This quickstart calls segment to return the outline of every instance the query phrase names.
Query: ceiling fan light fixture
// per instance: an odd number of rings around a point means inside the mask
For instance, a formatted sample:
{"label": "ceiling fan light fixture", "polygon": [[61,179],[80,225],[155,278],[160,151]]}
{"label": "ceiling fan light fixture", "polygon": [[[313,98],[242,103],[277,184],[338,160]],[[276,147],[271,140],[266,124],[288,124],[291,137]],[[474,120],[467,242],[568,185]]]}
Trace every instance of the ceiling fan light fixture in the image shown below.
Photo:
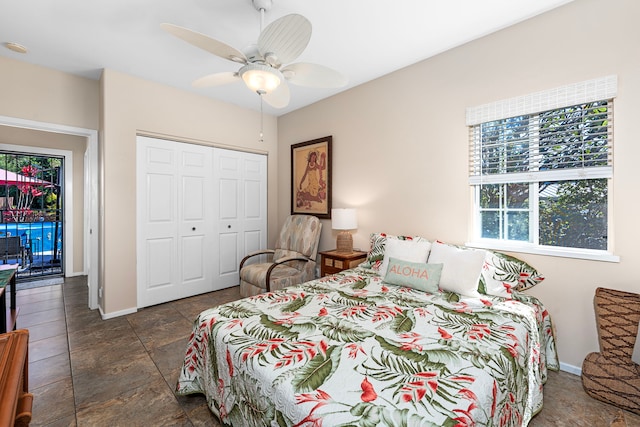
{"label": "ceiling fan light fixture", "polygon": [[260,94],[268,94],[277,88],[284,79],[284,77],[281,72],[267,65],[252,63],[254,64],[248,64],[241,68],[238,73],[241,77],[249,89]]}

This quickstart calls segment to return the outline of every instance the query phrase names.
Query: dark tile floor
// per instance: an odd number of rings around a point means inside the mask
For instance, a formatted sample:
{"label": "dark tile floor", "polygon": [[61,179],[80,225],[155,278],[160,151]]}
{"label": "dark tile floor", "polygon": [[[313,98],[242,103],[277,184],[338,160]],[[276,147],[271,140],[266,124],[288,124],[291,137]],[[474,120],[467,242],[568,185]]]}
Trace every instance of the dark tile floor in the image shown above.
{"label": "dark tile floor", "polygon": [[[33,426],[221,426],[209,410],[203,396],[176,397],[173,393],[193,319],[204,309],[240,298],[237,287],[143,309],[133,314],[103,321],[98,312],[89,310],[86,277],[65,279],[65,284],[17,291],[20,314],[17,327],[30,329],[29,387],[34,394]],[[617,408],[590,398],[583,391],[579,377],[563,372],[552,372],[545,388],[545,407],[528,425],[535,427],[563,426],[606,427],[619,411]],[[640,416],[624,413],[629,426],[640,426]]]}

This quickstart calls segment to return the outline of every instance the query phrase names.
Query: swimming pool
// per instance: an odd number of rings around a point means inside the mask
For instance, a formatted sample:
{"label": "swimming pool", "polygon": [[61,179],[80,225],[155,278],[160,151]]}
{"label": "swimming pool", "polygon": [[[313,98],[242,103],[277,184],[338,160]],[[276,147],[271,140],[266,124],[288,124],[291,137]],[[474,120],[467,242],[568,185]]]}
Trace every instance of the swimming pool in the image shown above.
{"label": "swimming pool", "polygon": [[56,230],[55,228],[56,222],[35,222],[33,223],[4,223],[0,224],[0,236],[20,236],[24,246],[30,244],[32,253],[51,253],[54,249],[54,242],[57,240],[57,249],[62,250],[62,222],[58,222],[57,238],[56,240]]}

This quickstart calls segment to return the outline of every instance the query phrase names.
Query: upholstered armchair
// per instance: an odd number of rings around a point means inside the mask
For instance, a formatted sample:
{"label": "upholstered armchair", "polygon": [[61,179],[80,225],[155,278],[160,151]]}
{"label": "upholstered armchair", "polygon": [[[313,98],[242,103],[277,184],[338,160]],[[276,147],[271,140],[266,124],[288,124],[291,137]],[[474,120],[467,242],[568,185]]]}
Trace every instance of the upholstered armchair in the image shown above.
{"label": "upholstered armchair", "polygon": [[[308,215],[291,215],[286,220],[282,228],[274,249],[264,249],[249,254],[243,258],[239,266],[240,276],[240,295],[246,297],[281,289],[285,287],[305,282],[315,278],[317,252],[322,225],[317,217]],[[266,255],[272,258],[272,262],[246,263],[252,258],[261,255]]]}
{"label": "upholstered armchair", "polygon": [[599,336],[600,352],[594,352],[587,355],[582,365],[582,380],[585,391],[592,397],[632,412],[640,414],[640,366],[632,360],[637,337],[640,318],[640,295],[628,292],[603,288],[597,288],[595,295],[595,310]]}

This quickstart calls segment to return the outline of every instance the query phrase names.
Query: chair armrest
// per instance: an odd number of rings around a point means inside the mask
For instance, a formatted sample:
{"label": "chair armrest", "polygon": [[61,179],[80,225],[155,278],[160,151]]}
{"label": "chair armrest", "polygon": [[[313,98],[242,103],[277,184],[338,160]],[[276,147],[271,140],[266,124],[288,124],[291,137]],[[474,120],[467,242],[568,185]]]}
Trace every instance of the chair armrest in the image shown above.
{"label": "chair armrest", "polygon": [[278,265],[289,261],[293,261],[295,260],[300,261],[304,261],[309,262],[314,261],[309,258],[302,256],[291,256],[287,257],[283,257],[273,261],[273,263]]}
{"label": "chair armrest", "polygon": [[267,271],[265,281],[266,291],[270,293],[270,277],[272,272],[277,266],[286,262],[293,261],[301,261],[310,262],[315,261],[309,258],[301,256],[291,256],[289,257],[284,257],[274,261]]}
{"label": "chair armrest", "polygon": [[275,253],[275,249],[263,249],[265,250],[260,250],[252,252],[248,254],[241,260],[238,271],[240,272],[245,262],[249,259],[255,256],[266,254],[271,254]]}

